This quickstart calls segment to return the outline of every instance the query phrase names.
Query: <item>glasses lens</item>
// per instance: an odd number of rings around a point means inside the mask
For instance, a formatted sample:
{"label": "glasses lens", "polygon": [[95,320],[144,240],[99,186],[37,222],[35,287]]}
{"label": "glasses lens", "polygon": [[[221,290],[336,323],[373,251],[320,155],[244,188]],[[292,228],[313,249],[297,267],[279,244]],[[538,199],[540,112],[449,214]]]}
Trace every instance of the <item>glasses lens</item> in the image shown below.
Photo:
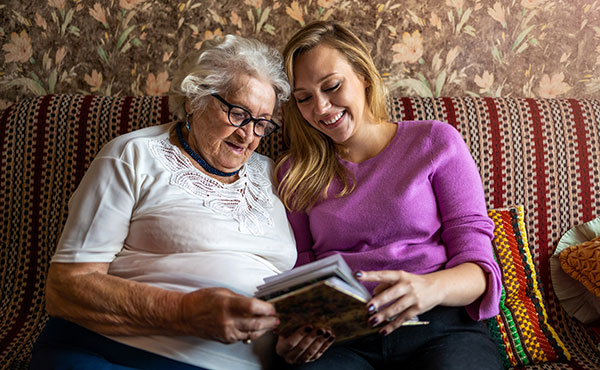
{"label": "glasses lens", "polygon": [[231,107],[230,111],[229,112],[229,119],[232,124],[236,126],[240,126],[241,125],[247,120],[251,118],[249,114],[249,113],[242,109],[237,107]]}
{"label": "glasses lens", "polygon": [[254,131],[256,135],[264,137],[265,136],[267,136],[276,130],[278,127],[273,121],[267,120],[259,120],[255,122],[255,124]]}

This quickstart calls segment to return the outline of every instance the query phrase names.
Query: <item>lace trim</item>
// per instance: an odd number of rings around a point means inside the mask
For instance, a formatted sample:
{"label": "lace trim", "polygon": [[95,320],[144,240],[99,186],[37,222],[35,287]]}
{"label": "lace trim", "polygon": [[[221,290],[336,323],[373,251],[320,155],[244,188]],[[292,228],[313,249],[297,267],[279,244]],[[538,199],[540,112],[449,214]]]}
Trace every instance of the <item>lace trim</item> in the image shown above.
{"label": "lace trim", "polygon": [[149,149],[153,156],[172,173],[170,180],[170,184],[178,186],[193,195],[203,200],[203,204],[214,212],[223,215],[230,215],[238,222],[240,232],[256,235],[264,234],[263,225],[273,226],[273,221],[267,209],[273,208],[273,202],[267,191],[272,186],[269,178],[265,175],[266,171],[265,164],[260,161],[257,156],[251,155],[248,161],[239,172],[239,179],[232,184],[225,184],[205,174],[193,166],[190,160],[182,154],[180,150],[170,142],[168,138],[154,139],[149,141]]}

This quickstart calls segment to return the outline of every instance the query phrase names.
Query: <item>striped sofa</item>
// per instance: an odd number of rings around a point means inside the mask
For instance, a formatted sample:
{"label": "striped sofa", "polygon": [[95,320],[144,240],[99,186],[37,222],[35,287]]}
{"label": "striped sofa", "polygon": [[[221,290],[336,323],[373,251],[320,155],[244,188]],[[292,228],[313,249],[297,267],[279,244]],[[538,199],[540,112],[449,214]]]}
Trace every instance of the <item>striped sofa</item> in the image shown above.
{"label": "striped sofa", "polygon": [[[390,115],[396,120],[436,119],[450,123],[461,132],[480,170],[489,208],[500,208],[515,205],[523,205],[530,249],[549,320],[570,355],[570,360],[563,357],[554,362],[528,365],[533,369],[600,369],[600,332],[597,327],[584,325],[565,314],[553,290],[549,261],[560,237],[570,228],[600,215],[600,100],[447,97],[437,98],[395,97],[389,101]],[[0,369],[26,369],[34,340],[48,319],[44,307],[44,284],[49,262],[66,219],[68,199],[90,163],[103,144],[116,136],[139,128],[168,122],[171,118],[166,97],[113,97],[67,94],[32,97],[6,109],[0,117],[0,222],[2,242],[0,257],[0,285],[2,308],[0,312]],[[262,143],[258,151],[274,158],[284,149],[283,137],[275,135]]]}

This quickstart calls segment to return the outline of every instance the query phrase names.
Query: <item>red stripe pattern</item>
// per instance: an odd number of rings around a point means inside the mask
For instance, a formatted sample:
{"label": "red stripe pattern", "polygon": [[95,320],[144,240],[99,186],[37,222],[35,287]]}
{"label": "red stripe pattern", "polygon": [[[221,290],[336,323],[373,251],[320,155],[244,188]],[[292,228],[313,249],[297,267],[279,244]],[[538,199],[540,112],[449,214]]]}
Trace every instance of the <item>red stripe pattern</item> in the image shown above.
{"label": "red stripe pattern", "polygon": [[[453,124],[461,132],[480,170],[490,209],[514,204],[524,204],[529,242],[534,263],[542,282],[549,318],[573,358],[569,364],[543,364],[536,368],[595,369],[600,362],[597,348],[598,336],[564,314],[554,295],[548,269],[548,259],[561,235],[573,226],[600,214],[600,148],[599,141],[600,102],[596,100],[533,99],[452,97],[438,98],[401,97],[389,100],[390,113],[393,120],[436,119]],[[47,319],[44,310],[43,291],[47,268],[66,218],[68,200],[90,162],[104,144],[121,133],[148,126],[168,122],[171,118],[166,97],[116,97],[72,95],[52,95],[26,99],[7,109],[0,118],[0,138],[2,146],[0,157],[0,221],[2,244],[0,278],[2,301],[0,324],[0,369],[25,369],[33,342]],[[258,151],[275,159],[285,147],[281,131],[262,141]]]}

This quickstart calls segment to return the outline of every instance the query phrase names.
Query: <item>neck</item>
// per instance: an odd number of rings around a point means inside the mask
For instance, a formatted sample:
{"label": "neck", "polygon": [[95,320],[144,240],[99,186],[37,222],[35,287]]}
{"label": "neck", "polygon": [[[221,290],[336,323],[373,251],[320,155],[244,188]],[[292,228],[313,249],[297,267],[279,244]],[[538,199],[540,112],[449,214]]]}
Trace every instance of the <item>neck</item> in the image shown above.
{"label": "neck", "polygon": [[183,122],[178,122],[176,126],[176,132],[178,140],[180,144],[187,153],[206,171],[211,174],[223,177],[230,177],[235,175],[241,170],[239,169],[233,172],[224,172],[217,169],[213,167],[209,164],[197,153],[190,147],[183,137],[181,126],[183,125]]}
{"label": "neck", "polygon": [[337,150],[342,159],[355,163],[360,163],[375,156],[383,150],[392,140],[396,133],[397,125],[393,123],[386,121],[385,122],[369,123],[364,122],[358,132],[345,142],[337,145]]}

